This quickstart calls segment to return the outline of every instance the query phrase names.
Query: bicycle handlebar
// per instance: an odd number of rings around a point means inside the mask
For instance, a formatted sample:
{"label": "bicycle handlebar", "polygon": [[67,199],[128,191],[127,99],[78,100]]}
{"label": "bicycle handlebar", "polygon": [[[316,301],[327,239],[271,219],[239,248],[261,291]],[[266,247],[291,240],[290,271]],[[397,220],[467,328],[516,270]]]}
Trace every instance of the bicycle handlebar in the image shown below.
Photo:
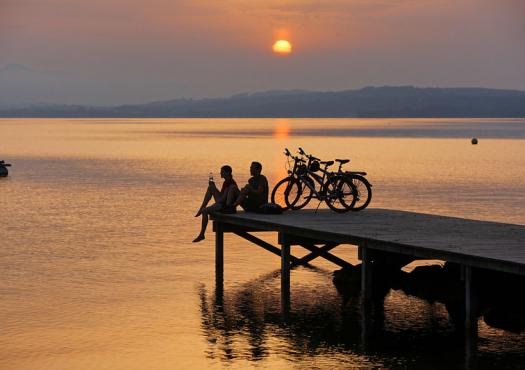
{"label": "bicycle handlebar", "polygon": [[305,160],[296,156],[293,156],[290,151],[286,148],[285,149],[284,154],[289,157],[290,157],[294,160],[298,162],[305,162]]}

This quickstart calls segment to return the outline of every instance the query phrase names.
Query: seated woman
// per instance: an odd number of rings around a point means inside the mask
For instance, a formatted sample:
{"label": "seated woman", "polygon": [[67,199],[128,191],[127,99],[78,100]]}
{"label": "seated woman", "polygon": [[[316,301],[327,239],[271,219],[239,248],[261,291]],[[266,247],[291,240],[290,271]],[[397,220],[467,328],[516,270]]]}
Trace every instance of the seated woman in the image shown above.
{"label": "seated woman", "polygon": [[[239,194],[239,190],[235,181],[232,176],[232,168],[228,164],[221,167],[220,173],[221,177],[225,180],[220,191],[219,191],[214,182],[210,182],[202,203],[195,217],[202,215],[202,221],[201,230],[198,236],[192,242],[199,242],[205,239],[205,233],[210,213],[221,211],[225,213],[230,212],[234,213],[233,203]],[[208,207],[207,205],[213,196],[216,203]]]}

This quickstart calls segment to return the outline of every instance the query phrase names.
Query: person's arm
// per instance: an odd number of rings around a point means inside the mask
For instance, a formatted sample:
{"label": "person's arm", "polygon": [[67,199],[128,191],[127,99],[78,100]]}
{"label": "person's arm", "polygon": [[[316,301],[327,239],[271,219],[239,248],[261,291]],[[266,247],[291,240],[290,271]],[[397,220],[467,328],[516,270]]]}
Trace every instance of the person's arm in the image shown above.
{"label": "person's arm", "polygon": [[253,194],[254,194],[258,195],[263,193],[265,189],[265,186],[267,189],[268,185],[267,180],[265,177],[261,177],[259,184],[257,188],[253,190]]}
{"label": "person's arm", "polygon": [[263,193],[264,189],[264,186],[262,184],[258,184],[260,185],[255,189],[254,190],[252,186],[251,189],[250,193],[256,195]]}
{"label": "person's arm", "polygon": [[227,195],[229,187],[224,189],[224,192],[221,192],[221,194],[218,200],[218,203],[222,203],[225,204],[226,202]]}
{"label": "person's arm", "polygon": [[249,184],[246,186],[248,190],[249,194],[258,195],[263,193],[264,192],[265,184],[267,184],[267,180],[265,178],[261,178],[261,179],[257,188],[254,187]]}

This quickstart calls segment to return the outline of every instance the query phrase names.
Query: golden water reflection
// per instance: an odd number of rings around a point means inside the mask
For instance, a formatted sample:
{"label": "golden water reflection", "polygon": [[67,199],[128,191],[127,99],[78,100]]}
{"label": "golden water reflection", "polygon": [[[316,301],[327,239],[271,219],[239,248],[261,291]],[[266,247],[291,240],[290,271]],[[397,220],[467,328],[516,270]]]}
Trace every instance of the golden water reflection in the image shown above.
{"label": "golden water reflection", "polygon": [[288,139],[291,133],[290,123],[289,119],[285,119],[281,118],[283,119],[275,119],[275,130],[273,136],[275,139],[279,140]]}
{"label": "golden water reflection", "polygon": [[[13,164],[9,177],[0,179],[0,295],[0,369],[110,368],[115,369],[248,367],[256,360],[269,368],[285,368],[298,363],[307,367],[314,355],[318,368],[332,368],[339,363],[352,363],[356,342],[348,314],[329,276],[334,266],[319,261],[314,264],[329,273],[295,271],[292,276],[292,323],[283,325],[278,317],[277,288],[278,278],[257,280],[275,272],[279,259],[230,234],[226,235],[225,264],[224,315],[214,312],[214,241],[211,233],[198,247],[191,243],[200,226],[194,216],[207,184],[207,175],[226,163],[232,164],[238,184],[248,181],[250,162],[259,160],[271,185],[286,175],[284,146],[295,152],[298,146],[324,159],[351,157],[350,169],[366,170],[375,191],[371,206],[401,209],[496,221],[525,224],[522,205],[525,201],[525,147],[522,139],[481,137],[478,146],[470,145],[470,138],[430,135],[451,125],[444,120],[419,121],[381,120],[276,120],[62,119],[0,119],[1,158]],[[515,348],[523,348],[523,338],[481,327],[482,334],[490,333],[484,349],[488,357],[513,343]],[[520,122],[504,121],[501,127],[492,121],[459,121],[459,129],[495,129],[501,137],[502,127],[514,133]],[[411,301],[401,297],[386,307],[385,314],[425,323],[410,314]],[[375,356],[359,355],[358,360],[376,364],[386,363],[391,354],[377,351]],[[202,300],[207,302],[211,336],[203,327]],[[351,260],[356,254],[349,248],[338,248],[336,256]],[[326,321],[319,336],[308,332],[309,324]],[[322,331],[335,329],[341,340],[333,340]],[[216,331],[214,322],[223,323],[228,335],[220,337],[221,328]],[[408,137],[387,136],[414,133],[424,136]],[[275,245],[275,235],[266,235],[266,240]],[[423,313],[429,310],[423,302],[418,304]],[[288,136],[273,136],[279,129]],[[331,344],[324,347],[316,338]]]}

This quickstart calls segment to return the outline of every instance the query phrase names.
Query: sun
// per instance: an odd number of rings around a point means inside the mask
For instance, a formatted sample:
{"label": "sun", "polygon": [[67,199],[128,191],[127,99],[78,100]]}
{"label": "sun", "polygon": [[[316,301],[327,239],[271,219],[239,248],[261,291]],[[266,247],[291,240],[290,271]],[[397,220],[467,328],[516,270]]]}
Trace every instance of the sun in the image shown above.
{"label": "sun", "polygon": [[279,55],[287,55],[291,53],[292,51],[292,46],[290,42],[286,40],[279,40],[274,43],[273,48],[273,52]]}

